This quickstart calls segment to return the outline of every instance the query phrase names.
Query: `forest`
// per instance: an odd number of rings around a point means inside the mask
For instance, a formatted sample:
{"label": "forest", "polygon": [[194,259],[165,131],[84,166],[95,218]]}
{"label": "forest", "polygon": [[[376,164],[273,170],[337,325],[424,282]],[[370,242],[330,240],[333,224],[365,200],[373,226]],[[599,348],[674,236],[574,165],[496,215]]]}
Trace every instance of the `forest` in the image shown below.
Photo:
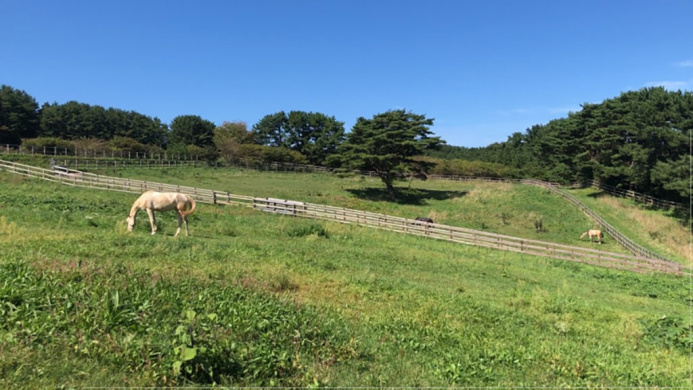
{"label": "forest", "polygon": [[[2,84],[0,91],[0,144],[64,148],[126,150],[152,154],[163,152],[194,155],[209,161],[221,161],[231,164],[244,160],[297,163],[372,170],[384,166],[381,178],[391,189],[391,182],[413,173],[428,173],[517,178],[534,178],[564,183],[587,182],[596,179],[605,184],[685,204],[689,204],[691,169],[691,132],[693,128],[693,95],[687,91],[668,91],[660,86],[625,92],[596,104],[584,103],[579,111],[543,124],[537,124],[521,132],[512,132],[506,141],[478,148],[447,145],[429,130],[434,119],[402,111],[392,111],[376,115],[371,119],[359,118],[354,129],[347,133],[343,123],[323,113],[296,111],[268,114],[250,128],[244,122],[225,122],[218,125],[197,115],[180,115],[167,124],[158,118],[135,112],[77,102],[39,104],[25,91]],[[386,148],[374,144],[385,139],[393,143]],[[362,165],[353,165],[356,160]]]}
{"label": "forest", "polygon": [[564,183],[588,181],[595,179],[612,186],[636,191],[660,198],[688,204],[690,193],[691,130],[693,130],[693,95],[689,92],[670,92],[659,86],[621,93],[618,97],[605,100],[598,104],[583,104],[580,111],[571,113],[566,117],[533,126],[525,131],[512,133],[505,142],[492,144],[482,148],[468,148],[443,145],[439,150],[427,152],[431,156],[446,159],[487,162],[501,164],[522,177],[531,177]]}

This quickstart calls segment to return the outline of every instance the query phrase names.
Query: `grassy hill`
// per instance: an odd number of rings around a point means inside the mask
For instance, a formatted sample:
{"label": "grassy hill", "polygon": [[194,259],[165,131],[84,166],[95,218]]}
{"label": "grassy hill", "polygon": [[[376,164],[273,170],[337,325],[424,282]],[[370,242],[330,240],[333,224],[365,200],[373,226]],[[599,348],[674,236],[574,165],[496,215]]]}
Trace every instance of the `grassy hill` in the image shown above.
{"label": "grassy hill", "polygon": [[649,208],[630,199],[614,197],[594,188],[571,190],[572,194],[610,223],[618,230],[633,240],[653,251],[684,264],[690,264],[691,252],[691,232],[667,211]]}
{"label": "grassy hill", "polygon": [[[246,208],[202,205],[190,219],[192,236],[173,238],[175,217],[163,214],[159,218],[160,235],[150,236],[144,218],[131,235],[125,231],[124,219],[136,195],[83,189],[41,182],[0,172],[0,379],[1,387],[26,388],[68,386],[141,386],[206,384],[284,386],[690,386],[689,280],[667,275],[641,275],[361,228],[255,212]],[[403,203],[385,202],[376,182],[358,178],[337,179],[325,176],[201,170],[127,172],[157,180],[260,196],[269,196],[340,205],[403,216],[430,215],[435,221],[515,234],[535,235],[549,241],[570,241],[591,223],[539,188],[501,185],[413,182]],[[530,212],[543,217],[545,232],[535,230]]]}
{"label": "grassy hill", "polygon": [[[581,233],[596,226],[592,220],[558,196],[544,189],[527,185],[474,182],[424,181],[417,180],[399,185],[400,199],[395,203],[391,202],[381,181],[377,178],[359,177],[342,178],[323,174],[263,172],[250,170],[197,168],[193,169],[148,169],[110,170],[104,174],[177,184],[195,183],[201,188],[220,190],[242,195],[288,199],[381,213],[413,219],[419,216],[429,217],[438,223],[533,239],[587,247],[596,247],[588,240],[579,240]],[[607,238],[599,249],[627,253],[616,242]],[[539,231],[535,224],[539,220],[543,227]]]}

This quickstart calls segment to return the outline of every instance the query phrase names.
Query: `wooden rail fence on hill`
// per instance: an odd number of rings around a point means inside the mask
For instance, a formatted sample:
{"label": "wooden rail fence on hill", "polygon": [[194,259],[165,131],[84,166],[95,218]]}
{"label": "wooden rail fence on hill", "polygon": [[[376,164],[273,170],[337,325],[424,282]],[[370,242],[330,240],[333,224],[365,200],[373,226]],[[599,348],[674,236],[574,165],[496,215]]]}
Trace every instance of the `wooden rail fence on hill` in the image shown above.
{"label": "wooden rail fence on hill", "polygon": [[301,217],[355,224],[453,242],[583,263],[598,266],[640,272],[661,272],[681,275],[691,271],[680,264],[646,256],[637,256],[600,251],[588,248],[578,247],[521,238],[439,224],[422,222],[410,219],[337,207],[271,198],[261,198],[232,194],[228,192],[139,180],[111,177],[83,172],[78,174],[58,174],[54,171],[22,164],[0,160],[0,168],[18,174],[69,185],[124,192],[139,193],[149,190],[181,192],[194,196],[199,202],[213,204],[233,204],[247,206],[258,210]]}
{"label": "wooden rail fence on hill", "polygon": [[524,180],[525,183],[532,184],[546,188],[555,193],[562,196],[572,203],[597,222],[602,228],[608,234],[622,246],[635,255],[650,258],[671,262],[671,260],[647,249],[637,244],[621,233],[597,214],[597,213],[590,209],[575,197],[552,184],[534,180]]}
{"label": "wooden rail fence on hill", "polygon": [[432,175],[428,177],[432,179],[463,181],[480,180],[488,182],[522,183],[546,188],[552,192],[565,198],[581,210],[590,217],[594,219],[597,224],[616,241],[627,250],[637,256],[657,259],[669,262],[673,262],[672,260],[653,252],[637,244],[616,229],[578,199],[574,196],[559,188],[558,183],[554,183],[527,179],[517,180],[497,178],[476,178],[461,176],[452,176]]}
{"label": "wooden rail fence on hill", "polygon": [[670,208],[683,209],[684,207],[681,203],[657,198],[631,190],[626,190],[601,183],[599,180],[591,180],[591,187],[610,193],[612,195],[632,199],[637,202],[660,208]]}

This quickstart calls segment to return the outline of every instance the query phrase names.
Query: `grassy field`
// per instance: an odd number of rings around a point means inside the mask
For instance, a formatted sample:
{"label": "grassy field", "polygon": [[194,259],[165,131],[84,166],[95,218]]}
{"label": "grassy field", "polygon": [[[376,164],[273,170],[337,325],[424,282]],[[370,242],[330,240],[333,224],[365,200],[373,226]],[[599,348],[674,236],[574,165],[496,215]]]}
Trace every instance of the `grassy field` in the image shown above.
{"label": "grassy field", "polygon": [[[379,178],[351,177],[343,178],[322,174],[264,172],[249,170],[197,168],[193,169],[148,169],[112,170],[101,173],[113,176],[119,176],[178,184],[196,183],[197,187],[230,192],[241,195],[287,199],[375,212],[408,218],[429,217],[438,223],[545,241],[595,248],[607,251],[628,253],[614,241],[607,238],[601,247],[579,238],[584,231],[597,227],[592,220],[576,208],[571,206],[559,196],[541,188],[527,185],[474,182],[418,181],[402,183],[397,187],[401,195],[398,202],[391,202]],[[541,222],[541,229],[537,229],[536,222]]]}
{"label": "grassy field", "polygon": [[[206,384],[280,386],[489,386],[512,387],[543,386],[629,386],[690,387],[690,292],[688,279],[664,275],[642,275],[395,234],[389,232],[255,212],[247,208],[201,205],[191,219],[191,237],[172,238],[176,223],[172,214],[159,217],[160,235],[150,236],[147,224],[140,222],[132,235],[125,231],[124,217],[136,195],[74,188],[0,173],[0,387],[13,388],[108,386],[174,386]],[[250,195],[279,197],[339,205],[405,216],[427,215],[442,223],[475,225],[490,230],[572,240],[589,221],[567,209],[560,199],[533,187],[448,183],[413,183],[406,200],[395,205],[384,201],[376,183],[352,177],[341,181],[322,176],[197,170],[186,173],[159,171],[157,180]],[[522,221],[538,211],[544,219],[545,233]]]}
{"label": "grassy field", "polygon": [[572,190],[572,194],[577,197],[586,205],[598,213],[622,233],[647,248],[684,264],[690,264],[691,254],[691,233],[686,227],[670,215],[671,211],[651,209],[630,199],[614,197],[592,188]]}

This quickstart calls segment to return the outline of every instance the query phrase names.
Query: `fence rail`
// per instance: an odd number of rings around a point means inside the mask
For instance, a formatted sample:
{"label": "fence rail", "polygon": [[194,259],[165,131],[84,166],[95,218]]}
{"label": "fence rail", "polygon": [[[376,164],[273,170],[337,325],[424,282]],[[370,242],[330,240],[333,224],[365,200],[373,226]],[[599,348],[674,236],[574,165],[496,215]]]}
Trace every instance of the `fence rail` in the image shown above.
{"label": "fence rail", "polygon": [[591,180],[591,187],[602,190],[609,193],[614,196],[630,198],[637,202],[646,204],[660,208],[672,208],[683,209],[684,207],[681,203],[657,198],[631,190],[626,190],[601,183],[599,180]]}
{"label": "fence rail", "polygon": [[[105,167],[165,167],[196,166],[205,163],[199,160],[199,156],[170,153],[150,153],[125,150],[113,151],[86,149],[47,147],[38,147],[9,144],[0,144],[0,154],[13,154],[30,155],[39,154],[51,156],[74,157],[70,160],[64,160],[63,165],[78,167],[82,164],[89,170],[90,164],[98,168]],[[608,192],[613,195],[632,199],[638,202],[662,208],[676,208],[681,209],[685,206],[678,202],[660,199],[631,190],[627,190],[603,184],[598,180],[592,180],[590,186]],[[249,161],[240,161],[231,165],[241,167],[288,172],[331,172],[331,169],[323,166],[287,163],[265,163]],[[518,182],[518,179],[495,178],[471,176],[445,175],[428,175],[430,179],[463,181],[478,180],[492,182]],[[366,176],[375,176],[375,172],[365,171],[360,173]],[[105,159],[110,158],[114,159],[119,156],[121,160],[106,161],[97,159]],[[139,161],[139,163],[124,162],[123,159]],[[88,160],[91,156],[95,160]]]}
{"label": "fence rail", "polygon": [[200,156],[179,153],[157,152],[150,153],[125,149],[118,150],[94,149],[86,149],[84,148],[47,146],[39,147],[14,144],[0,144],[0,154],[31,155],[64,156],[102,158],[119,158],[130,159],[179,160],[183,161],[194,160],[198,160]]}
{"label": "fence rail", "polygon": [[544,187],[557,194],[562,196],[596,221],[606,233],[610,234],[619,244],[635,255],[644,257],[657,259],[669,262],[673,261],[647,249],[637,244],[621,233],[597,214],[572,195],[550,183],[534,180],[523,180],[524,183]]}
{"label": "fence rail", "polygon": [[232,204],[244,206],[267,212],[359,225],[481,247],[491,248],[583,263],[598,266],[640,272],[659,272],[682,275],[692,272],[681,264],[643,255],[631,255],[607,252],[586,248],[526,239],[434,223],[428,223],[405,218],[338,207],[272,198],[261,198],[232,194],[228,192],[139,180],[112,177],[83,172],[65,174],[50,170],[17,163],[0,160],[0,168],[13,173],[68,185],[134,193],[139,193],[149,190],[181,192],[194,196],[199,202],[213,204]]}
{"label": "fence rail", "polygon": [[[496,183],[519,183],[533,185],[547,188],[553,192],[564,197],[592,218],[601,226],[604,231],[612,236],[623,247],[635,255],[658,259],[666,261],[672,261],[667,258],[651,251],[637,244],[621,233],[575,197],[560,189],[559,183],[527,179],[512,179],[453,175],[438,175],[432,174],[427,177],[432,180],[465,181],[480,181]],[[197,161],[157,160],[134,160],[58,159],[66,167],[72,167],[78,169],[105,169],[110,167],[119,168],[130,168],[134,167],[147,168],[193,166],[205,165]],[[330,170],[324,167],[308,165],[301,165],[286,163],[277,163],[260,165],[247,163],[238,165],[254,169],[261,169],[286,172],[326,172]],[[374,172],[359,172],[363,175],[374,175]]]}
{"label": "fence rail", "polygon": [[207,163],[194,160],[169,160],[123,159],[102,159],[72,158],[68,159],[62,158],[51,158],[54,162],[66,167],[83,170],[94,170],[114,168],[116,169],[137,168],[159,168],[194,167],[207,166]]}

